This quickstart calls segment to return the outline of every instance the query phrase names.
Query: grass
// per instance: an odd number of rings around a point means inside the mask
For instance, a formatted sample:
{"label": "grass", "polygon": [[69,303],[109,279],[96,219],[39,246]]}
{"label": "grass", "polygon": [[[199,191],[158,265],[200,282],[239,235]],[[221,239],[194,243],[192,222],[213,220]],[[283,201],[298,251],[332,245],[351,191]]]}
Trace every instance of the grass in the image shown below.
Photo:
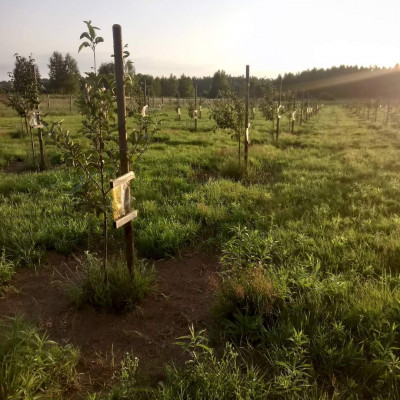
{"label": "grass", "polygon": [[[385,113],[381,111],[376,124],[355,116],[341,106],[328,106],[291,136],[284,120],[279,145],[271,143],[271,125],[257,115],[252,125],[248,172],[237,165],[237,145],[225,132],[215,131],[204,107],[197,134],[190,130],[193,124],[182,111],[182,121],[176,121],[173,108],[166,106],[167,118],[150,149],[134,167],[137,178],[131,184],[139,217],[133,222],[138,256],[150,258],[170,257],[195,247],[221,255],[223,281],[215,299],[216,323],[212,333],[216,348],[205,342],[206,349],[197,345],[190,349],[191,361],[183,370],[170,366],[162,387],[139,392],[141,386],[135,379],[136,362],[127,361],[131,375],[119,376],[120,398],[129,398],[127,393],[154,398],[244,399],[256,397],[318,399],[384,399],[398,396],[400,372],[399,302],[400,298],[400,164],[398,157],[400,138],[397,127],[384,127]],[[68,254],[100,237],[98,221],[82,215],[73,207],[73,191],[79,178],[57,162],[55,168],[42,173],[0,174],[0,247],[5,249],[4,266],[37,265],[45,251],[51,249]],[[28,142],[10,135],[19,118],[4,116],[0,136],[5,144],[0,155],[0,165],[19,158],[28,162]],[[79,300],[84,292],[110,305],[108,294],[95,272],[88,291],[79,288],[74,294]],[[71,112],[63,123],[78,138],[79,117]],[[114,247],[121,247],[122,232],[109,231]],[[49,145],[48,151],[57,160],[57,150]]]}
{"label": "grass", "polygon": [[154,267],[148,267],[144,262],[136,263],[132,277],[126,267],[126,260],[119,258],[115,258],[109,261],[105,270],[105,275],[102,264],[102,260],[86,252],[84,258],[81,262],[81,267],[74,281],[69,277],[67,290],[74,304],[79,307],[86,303],[105,310],[110,310],[116,312],[125,312],[132,311],[143,298],[151,291],[155,276]]}
{"label": "grass", "polygon": [[15,272],[15,269],[13,263],[6,258],[5,251],[3,250],[0,257],[0,295],[7,287],[7,286],[11,280]]}
{"label": "grass", "polygon": [[21,399],[59,399],[63,398],[67,388],[72,386],[77,377],[75,369],[79,355],[78,351],[69,345],[62,347],[51,341],[44,335],[38,332],[19,318],[0,322],[0,399],[14,400]]}

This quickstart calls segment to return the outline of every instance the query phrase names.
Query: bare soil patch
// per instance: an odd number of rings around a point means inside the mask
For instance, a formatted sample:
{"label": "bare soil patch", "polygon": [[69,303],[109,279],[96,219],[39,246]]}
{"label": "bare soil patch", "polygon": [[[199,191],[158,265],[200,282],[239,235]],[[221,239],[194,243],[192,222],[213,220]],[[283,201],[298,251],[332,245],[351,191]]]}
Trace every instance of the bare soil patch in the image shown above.
{"label": "bare soil patch", "polygon": [[164,364],[171,361],[181,365],[185,360],[185,355],[175,343],[177,337],[188,334],[188,327],[192,324],[199,329],[210,323],[210,309],[213,291],[218,281],[217,271],[218,261],[215,256],[202,253],[186,255],[182,258],[156,262],[157,278],[154,292],[141,303],[136,311],[125,315],[118,315],[106,313],[87,306],[77,310],[71,302],[63,287],[58,282],[61,274],[67,274],[76,267],[76,260],[55,254],[50,254],[45,266],[37,271],[25,269],[20,271],[14,279],[13,288],[0,301],[0,317],[23,314],[25,318],[46,331],[50,338],[62,344],[71,343],[79,347],[81,352],[79,370],[82,374],[81,384],[88,389],[95,390],[110,384],[113,372],[126,352],[138,357],[140,369],[153,383],[163,378]]}

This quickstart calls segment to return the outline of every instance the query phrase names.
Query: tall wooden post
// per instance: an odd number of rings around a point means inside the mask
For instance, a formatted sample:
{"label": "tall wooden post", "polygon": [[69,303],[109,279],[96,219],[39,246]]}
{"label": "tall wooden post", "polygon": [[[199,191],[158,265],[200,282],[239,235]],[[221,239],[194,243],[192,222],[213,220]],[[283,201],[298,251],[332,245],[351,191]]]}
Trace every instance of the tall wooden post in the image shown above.
{"label": "tall wooden post", "polygon": [[[114,52],[115,68],[116,90],[116,94],[118,113],[118,129],[119,139],[120,161],[120,172],[122,175],[129,172],[129,165],[127,141],[126,112],[124,78],[123,53],[121,26],[117,24],[113,25],[113,36]],[[134,261],[134,254],[133,231],[132,221],[130,221],[124,225],[126,246],[126,259],[128,269],[133,279]]]}
{"label": "tall wooden post", "polygon": [[50,109],[50,97],[48,93],[47,96],[47,109]]}
{"label": "tall wooden post", "polygon": [[277,115],[277,119],[276,136],[276,142],[278,142],[280,125],[280,109],[281,105],[282,87],[282,77],[281,75],[279,76],[280,78],[279,95],[279,99]]}
{"label": "tall wooden post", "polygon": [[202,98],[200,95],[199,104],[199,119],[203,118],[202,117],[202,109],[201,111],[202,103]]}
{"label": "tall wooden post", "polygon": [[70,100],[69,98],[70,102],[70,111],[72,111],[72,95],[70,95]]}
{"label": "tall wooden post", "polygon": [[195,124],[194,131],[197,132],[197,120],[198,116],[197,105],[197,82],[195,85],[195,95],[194,108],[195,112],[194,119]]}
{"label": "tall wooden post", "polygon": [[303,120],[304,104],[304,89],[303,92],[301,105],[300,120],[300,125],[302,125]]}
{"label": "tall wooden post", "polygon": [[390,102],[390,98],[389,96],[387,107],[386,119],[385,124],[386,128],[388,126],[389,116],[391,103]]}
{"label": "tall wooden post", "polygon": [[[45,160],[44,149],[43,136],[42,129],[38,128],[39,147],[40,153],[40,161],[39,167],[42,172],[45,168]],[[35,86],[37,89],[37,77],[36,73],[35,68],[36,67],[32,66],[32,69]],[[39,96],[38,98],[38,112],[39,110]],[[31,135],[32,137],[32,144],[33,142],[33,135]]]}
{"label": "tall wooden post", "polygon": [[147,89],[146,78],[144,78],[144,105],[148,104],[147,103]]}
{"label": "tall wooden post", "polygon": [[249,65],[246,65],[246,89],[245,110],[245,125],[244,146],[244,158],[245,168],[247,171],[248,161],[248,156],[249,134],[249,106],[250,84],[250,79],[249,72],[250,70]]}
{"label": "tall wooden post", "polygon": [[294,134],[294,128],[295,122],[294,118],[296,110],[296,101],[297,89],[296,89],[294,94],[293,109],[292,119],[291,128],[291,133]]}
{"label": "tall wooden post", "polygon": [[307,97],[307,101],[306,116],[306,122],[307,122],[309,118],[308,114],[309,106],[309,92],[308,90]]}

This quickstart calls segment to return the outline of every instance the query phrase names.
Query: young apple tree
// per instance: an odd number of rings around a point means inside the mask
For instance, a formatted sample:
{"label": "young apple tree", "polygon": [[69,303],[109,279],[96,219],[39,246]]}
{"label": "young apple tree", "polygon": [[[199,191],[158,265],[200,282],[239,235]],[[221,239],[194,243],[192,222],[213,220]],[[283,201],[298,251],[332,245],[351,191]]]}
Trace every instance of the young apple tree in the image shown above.
{"label": "young apple tree", "polygon": [[244,99],[240,97],[232,90],[229,90],[224,92],[220,92],[210,111],[210,118],[214,119],[218,128],[222,129],[229,133],[233,139],[238,140],[238,148],[239,166],[241,162],[241,135],[243,131],[245,122],[245,104]]}

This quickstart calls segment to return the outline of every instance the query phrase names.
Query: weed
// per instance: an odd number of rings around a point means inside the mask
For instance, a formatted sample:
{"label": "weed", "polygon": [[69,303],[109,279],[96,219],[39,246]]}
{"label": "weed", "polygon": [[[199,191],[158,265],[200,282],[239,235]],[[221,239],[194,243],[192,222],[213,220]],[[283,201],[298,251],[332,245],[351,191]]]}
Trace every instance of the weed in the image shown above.
{"label": "weed", "polygon": [[23,322],[21,318],[5,320],[0,323],[0,398],[12,400],[23,399],[61,399],[63,392],[76,380],[76,373],[75,369],[78,359],[78,351],[69,345],[62,347],[49,340],[46,335],[41,335],[33,328]]}
{"label": "weed", "polygon": [[154,268],[148,266],[142,262],[136,266],[133,277],[129,273],[126,267],[125,261],[120,258],[110,260],[110,264],[106,270],[106,280],[102,271],[101,260],[86,251],[85,256],[81,262],[81,270],[75,278],[75,282],[70,280],[68,282],[68,292],[75,305],[80,306],[85,303],[108,310],[112,310],[118,312],[124,312],[133,310],[136,306],[151,290],[155,275]]}

